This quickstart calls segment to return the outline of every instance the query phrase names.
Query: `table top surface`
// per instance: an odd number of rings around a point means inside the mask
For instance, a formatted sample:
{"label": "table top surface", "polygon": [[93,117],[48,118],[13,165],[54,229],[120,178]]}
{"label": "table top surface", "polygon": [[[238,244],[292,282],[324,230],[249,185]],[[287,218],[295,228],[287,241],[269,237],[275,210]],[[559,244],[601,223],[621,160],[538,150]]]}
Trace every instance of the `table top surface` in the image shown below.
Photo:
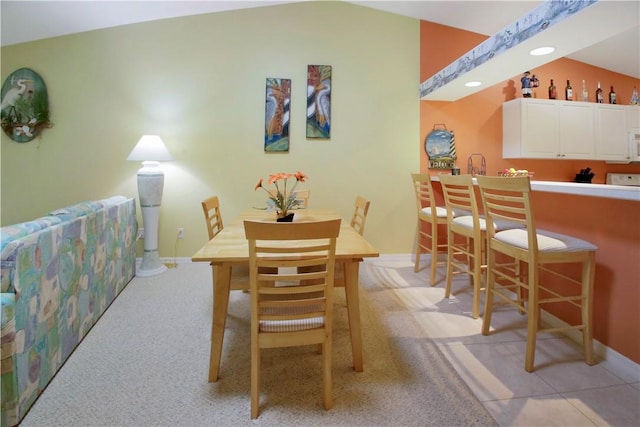
{"label": "table top surface", "polygon": [[[244,220],[275,222],[275,212],[256,209],[249,209],[244,211],[211,240],[207,243],[192,256],[192,262],[246,262],[248,258],[248,245],[244,231]],[[336,260],[371,257],[378,257],[379,253],[364,237],[359,234],[343,219],[341,225],[340,233],[336,243]],[[299,209],[295,211],[294,222],[315,221],[327,220],[340,218],[339,214],[329,209]]]}

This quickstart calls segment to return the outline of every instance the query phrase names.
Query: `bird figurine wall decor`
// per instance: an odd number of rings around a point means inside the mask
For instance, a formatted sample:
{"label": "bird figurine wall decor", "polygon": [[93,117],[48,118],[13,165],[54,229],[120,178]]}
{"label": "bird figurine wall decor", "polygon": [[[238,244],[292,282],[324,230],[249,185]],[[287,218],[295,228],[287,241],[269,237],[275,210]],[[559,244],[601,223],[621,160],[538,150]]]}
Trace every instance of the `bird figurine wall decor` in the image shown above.
{"label": "bird figurine wall decor", "polygon": [[2,130],[15,142],[28,142],[35,138],[41,130],[52,126],[49,120],[48,94],[44,82],[40,76],[32,70],[27,68],[22,68],[13,72],[4,82],[0,96],[0,113]]}

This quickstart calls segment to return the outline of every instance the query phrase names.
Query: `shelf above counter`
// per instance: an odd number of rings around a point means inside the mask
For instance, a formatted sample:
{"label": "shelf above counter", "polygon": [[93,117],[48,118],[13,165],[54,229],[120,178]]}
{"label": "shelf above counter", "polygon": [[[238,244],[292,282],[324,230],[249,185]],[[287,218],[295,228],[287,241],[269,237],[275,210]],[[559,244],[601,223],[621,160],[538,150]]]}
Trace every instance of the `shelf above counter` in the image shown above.
{"label": "shelf above counter", "polygon": [[[557,193],[574,195],[592,197],[598,197],[625,200],[636,201],[640,202],[640,187],[599,184],[580,183],[552,181],[539,181],[531,180],[531,186],[532,190],[537,191]],[[438,175],[432,175],[432,181],[439,181]],[[474,177],[474,184],[477,185],[477,181]]]}

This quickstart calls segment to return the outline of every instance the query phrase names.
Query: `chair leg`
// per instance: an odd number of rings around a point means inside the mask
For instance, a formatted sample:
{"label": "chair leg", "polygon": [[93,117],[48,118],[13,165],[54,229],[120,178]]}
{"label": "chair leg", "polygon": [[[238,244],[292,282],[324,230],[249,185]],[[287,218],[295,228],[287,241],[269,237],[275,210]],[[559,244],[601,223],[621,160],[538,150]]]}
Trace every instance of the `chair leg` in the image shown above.
{"label": "chair leg", "polygon": [[489,249],[487,252],[487,274],[485,296],[485,307],[482,326],[482,335],[489,335],[489,331],[490,327],[493,308],[494,298],[493,292],[495,279],[494,266],[495,268],[495,255]]}
{"label": "chair leg", "polygon": [[593,287],[595,275],[595,253],[592,253],[589,259],[583,262],[582,267],[582,313],[583,335],[583,343],[585,358],[585,362],[589,365],[594,365],[595,363],[593,348],[592,323],[593,293]]}
{"label": "chair leg", "polygon": [[251,418],[256,419],[259,414],[259,400],[260,378],[260,350],[257,344],[252,342],[251,365],[251,392],[250,390],[251,398]]}
{"label": "chair leg", "polygon": [[448,232],[447,239],[448,237],[447,254],[447,267],[446,276],[445,295],[446,299],[450,297],[452,284],[453,268],[453,264],[455,260],[453,244],[454,244],[454,235],[452,232]]}
{"label": "chair leg", "polygon": [[323,348],[323,386],[324,406],[327,411],[332,408],[333,401],[332,400],[332,348],[331,339],[326,339]]}
{"label": "chair leg", "polygon": [[539,298],[539,292],[538,285],[539,277],[538,266],[530,262],[528,265],[528,282],[529,286],[528,293],[528,311],[527,328],[527,339],[525,359],[525,370],[528,372],[534,372],[534,364],[536,343],[536,339],[540,317]]}
{"label": "chair leg", "polygon": [[418,221],[417,230],[416,248],[415,259],[414,272],[418,272],[419,271],[419,267],[421,250],[421,223],[422,222]]}
{"label": "chair leg", "polygon": [[430,285],[433,286],[435,285],[435,280],[438,258],[438,225],[436,221],[430,224],[432,229],[431,238],[431,272]]}
{"label": "chair leg", "polygon": [[473,301],[472,318],[478,318],[480,309],[481,283],[482,259],[481,243],[481,239],[475,238],[473,240],[473,255],[472,259],[473,265]]}

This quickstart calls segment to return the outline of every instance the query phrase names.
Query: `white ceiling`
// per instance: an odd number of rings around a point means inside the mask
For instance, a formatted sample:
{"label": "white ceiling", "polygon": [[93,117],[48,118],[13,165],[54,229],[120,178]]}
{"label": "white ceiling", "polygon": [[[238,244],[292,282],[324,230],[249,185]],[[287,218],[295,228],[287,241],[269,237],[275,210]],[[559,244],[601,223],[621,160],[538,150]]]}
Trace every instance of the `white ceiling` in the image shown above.
{"label": "white ceiling", "polygon": [[[0,41],[3,46],[103,28],[174,17],[217,12],[235,9],[269,6],[297,1],[252,1],[248,0],[220,1],[201,0],[195,1],[145,0],[129,1],[94,1],[90,0],[52,1],[0,0],[1,30]],[[486,1],[482,0],[460,1],[348,1],[351,3],[471,31],[489,36],[496,33],[527,12],[539,5],[542,1]],[[634,28],[582,50],[566,55],[567,57],[599,67],[635,77],[640,79],[640,11],[634,17],[637,23]],[[615,26],[616,22],[594,22],[593,25]],[[568,38],[579,38],[580,34],[574,32],[563,35]],[[639,4],[638,0],[625,0],[625,3]],[[613,0],[600,0],[604,2],[619,3]],[[589,25],[583,29],[589,32]]]}

